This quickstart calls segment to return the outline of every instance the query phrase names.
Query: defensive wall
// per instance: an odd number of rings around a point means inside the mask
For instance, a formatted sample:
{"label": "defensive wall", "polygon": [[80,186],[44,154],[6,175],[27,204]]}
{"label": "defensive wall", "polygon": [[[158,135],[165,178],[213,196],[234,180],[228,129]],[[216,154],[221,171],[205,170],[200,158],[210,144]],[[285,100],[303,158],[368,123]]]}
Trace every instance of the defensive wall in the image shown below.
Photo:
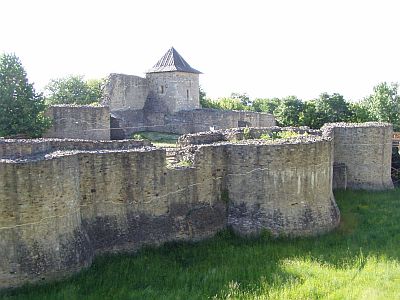
{"label": "defensive wall", "polygon": [[[391,131],[391,125],[378,123],[353,125],[331,124],[321,132],[297,128],[300,133],[308,133],[296,138],[263,141],[258,138],[259,134],[288,129],[268,128],[236,129],[220,133],[219,140],[212,132],[183,137],[186,146],[177,151],[190,163],[188,167],[167,166],[165,149],[158,149],[139,141],[115,141],[109,142],[45,140],[0,140],[0,254],[0,288],[18,286],[24,283],[50,279],[73,273],[90,265],[96,253],[133,251],[145,245],[158,245],[167,241],[184,240],[197,240],[209,237],[228,226],[241,235],[257,235],[265,229],[274,235],[309,236],[326,232],[338,226],[340,215],[332,192],[334,153],[341,153],[339,161],[346,161],[346,153],[337,151],[336,130],[343,130],[343,136],[363,134],[363,143],[380,145],[386,152],[387,135],[373,133]],[[370,151],[368,158],[381,166],[369,165],[369,172],[385,175],[380,171],[391,168],[385,153]],[[386,177],[378,183],[354,186],[374,189],[391,187]],[[363,155],[364,148],[353,147],[349,157]],[[361,172],[355,172],[352,178],[361,182],[365,179]],[[13,157],[10,147],[20,154]],[[201,136],[202,142],[196,144],[196,138]],[[214,136],[207,140],[206,135]]]}
{"label": "defensive wall", "polygon": [[111,139],[129,138],[134,132],[147,131],[154,131],[181,134],[195,133],[206,131],[213,129],[217,130],[240,127],[266,127],[275,126],[275,119],[272,114],[244,111],[235,111],[211,109],[194,109],[190,110],[184,110],[171,114],[160,111],[134,110],[124,110],[112,111],[112,122]]}
{"label": "defensive wall", "polygon": [[132,75],[118,74],[110,74],[106,81],[102,98],[102,104],[110,107],[111,115],[111,139],[120,139],[129,138],[134,132],[147,131],[156,131],[183,134],[207,131],[211,129],[222,129],[251,126],[256,127],[267,127],[275,125],[275,118],[272,114],[244,111],[227,111],[212,109],[202,109],[199,100],[199,75],[195,73],[173,71],[175,72],[165,72],[147,73],[145,78]]}
{"label": "defensive wall", "polygon": [[218,129],[226,129],[230,128],[251,126],[256,127],[269,127],[275,125],[275,119],[271,114],[242,111],[228,111],[212,109],[200,109],[184,110],[171,114],[164,111],[124,109],[110,112],[110,107],[106,106],[57,105],[48,107],[47,114],[52,120],[52,127],[43,135],[47,138],[59,138],[97,140],[114,140],[130,138],[133,133],[143,131],[154,131],[181,134],[196,133],[210,130],[211,128]]}
{"label": "defensive wall", "polygon": [[342,188],[378,190],[393,188],[393,183],[391,177],[392,141],[393,131],[391,124],[369,122],[360,124],[344,123],[325,124],[321,131],[334,139],[334,168],[336,174],[334,184],[334,188]]}
{"label": "defensive wall", "polygon": [[109,107],[105,106],[60,105],[55,105],[49,107],[46,113],[52,120],[52,127],[43,135],[47,138],[63,138],[76,139],[99,140],[110,140],[110,111]]}

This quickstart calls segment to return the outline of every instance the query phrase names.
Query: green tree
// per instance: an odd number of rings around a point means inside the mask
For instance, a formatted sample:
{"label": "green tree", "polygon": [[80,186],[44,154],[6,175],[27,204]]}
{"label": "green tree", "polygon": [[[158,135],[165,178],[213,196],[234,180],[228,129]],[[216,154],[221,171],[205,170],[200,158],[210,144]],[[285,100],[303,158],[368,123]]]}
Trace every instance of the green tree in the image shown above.
{"label": "green tree", "polygon": [[317,117],[316,104],[316,100],[305,101],[304,104],[303,110],[300,114],[300,118],[299,123],[302,125],[307,126],[311,128],[318,128],[320,127],[318,118]]}
{"label": "green tree", "polygon": [[343,96],[337,93],[330,94],[326,93],[322,93],[319,98],[314,101],[315,108],[315,112],[314,119],[312,122],[312,128],[318,128],[322,127],[325,123],[340,122],[348,122],[351,118],[352,114],[348,103]]}
{"label": "green tree", "polygon": [[374,87],[374,91],[371,95],[364,99],[364,104],[367,108],[370,116],[372,120],[392,123],[395,130],[398,131],[400,130],[400,96],[398,92],[399,83],[393,83],[389,84],[385,82],[383,82]]}
{"label": "green tree", "polygon": [[297,126],[301,125],[300,120],[301,113],[304,108],[304,104],[301,100],[294,96],[290,96],[281,100],[279,106],[275,109],[274,113],[279,125],[284,126]]}
{"label": "green tree", "polygon": [[364,100],[359,102],[349,103],[349,108],[351,113],[350,122],[359,123],[370,121],[372,120],[369,113],[368,108],[365,104]]}
{"label": "green tree", "polygon": [[50,127],[51,121],[43,114],[46,108],[42,94],[36,93],[32,83],[28,83],[27,75],[18,57],[13,54],[2,54],[0,57],[0,136],[4,136],[23,135],[29,137],[40,137],[46,129]]}
{"label": "green tree", "polygon": [[102,90],[103,80],[91,80],[85,81],[83,76],[68,76],[68,77],[56,79],[52,79],[49,83],[45,88],[46,96],[46,102],[49,104],[74,104],[85,105],[89,104],[98,103],[101,97]]}
{"label": "green tree", "polygon": [[250,110],[250,107],[243,104],[241,100],[236,98],[219,98],[216,102],[216,103],[220,109],[227,110]]}
{"label": "green tree", "polygon": [[275,110],[279,105],[280,103],[280,99],[278,98],[274,98],[270,99],[266,98],[265,99],[257,98],[252,103],[252,109],[257,112],[267,112],[273,114]]}
{"label": "green tree", "polygon": [[251,105],[251,101],[247,93],[240,93],[232,92],[230,97],[231,99],[235,99],[239,100],[242,105],[243,103],[243,106],[247,106]]}
{"label": "green tree", "polygon": [[206,93],[202,87],[200,85],[199,87],[199,96],[200,106],[204,108],[216,108],[211,106],[213,106],[213,104],[210,99],[207,98]]}

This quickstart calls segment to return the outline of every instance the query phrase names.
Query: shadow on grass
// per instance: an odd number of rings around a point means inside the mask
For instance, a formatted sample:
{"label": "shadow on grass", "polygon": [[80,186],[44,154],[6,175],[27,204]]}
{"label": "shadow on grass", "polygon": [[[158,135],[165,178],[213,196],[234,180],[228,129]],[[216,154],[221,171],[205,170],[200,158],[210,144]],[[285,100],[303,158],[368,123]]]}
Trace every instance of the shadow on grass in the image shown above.
{"label": "shadow on grass", "polygon": [[[98,257],[90,268],[64,281],[37,286],[29,286],[15,290],[3,292],[0,297],[4,299],[191,299],[207,299],[217,295],[221,298],[228,298],[237,295],[259,295],[263,290],[284,288],[294,283],[300,283],[304,278],[303,273],[310,272],[303,267],[318,269],[321,266],[327,266],[335,272],[351,268],[360,271],[364,268],[366,261],[365,257],[384,257],[390,260],[400,261],[400,208],[398,204],[400,200],[400,189],[392,191],[385,192],[347,191],[339,191],[335,193],[341,212],[342,219],[338,228],[333,232],[326,235],[312,238],[298,238],[294,239],[282,238],[276,239],[266,235],[258,238],[247,239],[238,237],[228,230],[220,233],[212,239],[198,243],[169,243],[159,248],[146,248],[133,255],[119,255]],[[316,290],[309,298],[318,298],[323,294]],[[349,283],[354,279],[355,273],[349,275]],[[291,265],[294,260],[296,265]]]}

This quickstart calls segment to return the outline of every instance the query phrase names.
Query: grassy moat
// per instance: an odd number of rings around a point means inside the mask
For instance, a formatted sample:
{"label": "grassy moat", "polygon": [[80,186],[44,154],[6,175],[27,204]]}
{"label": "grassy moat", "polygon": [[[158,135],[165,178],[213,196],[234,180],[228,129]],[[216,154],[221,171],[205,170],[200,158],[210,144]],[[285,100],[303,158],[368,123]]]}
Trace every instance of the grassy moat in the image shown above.
{"label": "grassy moat", "polygon": [[330,234],[315,238],[293,239],[276,239],[266,236],[255,239],[245,239],[237,237],[228,231],[223,232],[212,239],[197,243],[180,243],[168,244],[156,249],[144,249],[135,255],[119,255],[98,257],[90,268],[64,281],[37,286],[29,286],[14,290],[0,293],[0,299],[163,299],[400,299],[400,189],[386,192],[367,192],[341,191],[336,193],[336,198],[342,214],[342,220],[338,229]]}

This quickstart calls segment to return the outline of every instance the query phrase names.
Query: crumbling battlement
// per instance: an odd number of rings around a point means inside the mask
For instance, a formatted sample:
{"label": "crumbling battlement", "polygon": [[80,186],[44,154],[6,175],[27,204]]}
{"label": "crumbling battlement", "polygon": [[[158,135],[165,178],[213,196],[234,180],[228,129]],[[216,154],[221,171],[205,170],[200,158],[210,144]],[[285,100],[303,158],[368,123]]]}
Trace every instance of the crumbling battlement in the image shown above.
{"label": "crumbling battlement", "polygon": [[286,131],[289,132],[294,132],[303,135],[303,134],[320,136],[323,133],[319,130],[314,130],[307,127],[285,127],[274,126],[270,127],[247,127],[226,129],[209,131],[191,134],[187,134],[180,136],[178,140],[178,144],[182,147],[190,145],[196,145],[209,144],[218,142],[222,142],[226,141],[231,142],[249,139],[260,139],[262,135],[266,134],[270,134],[282,132]]}
{"label": "crumbling battlement", "polygon": [[334,142],[334,162],[336,166],[341,166],[343,175],[341,180],[336,182],[336,188],[343,188],[381,190],[393,188],[393,183],[391,177],[391,156],[393,130],[391,124],[375,122],[369,122],[360,124],[348,123],[333,123],[325,124],[321,130],[324,134],[333,138]]}
{"label": "crumbling battlement", "polygon": [[[210,144],[189,146],[192,159],[189,167],[167,167],[165,150],[152,147],[125,149],[112,148],[113,142],[82,142],[92,145],[78,150],[51,149],[44,155],[32,155],[36,150],[21,150],[19,158],[0,159],[0,288],[18,286],[24,283],[70,274],[90,265],[96,253],[128,251],[133,251],[145,245],[156,245],[173,240],[197,240],[209,237],[228,226],[241,235],[257,235],[265,229],[275,235],[304,236],[320,234],[331,230],[337,226],[340,216],[332,191],[334,153],[343,153],[334,149],[338,143],[337,126],[344,129],[344,136],[354,136],[353,140],[358,142],[361,131],[364,142],[380,145],[382,152],[371,152],[369,156],[376,164],[388,164],[386,159],[377,160],[374,155],[386,157],[387,131],[391,130],[390,125],[374,123],[348,126],[331,124],[318,134],[289,139],[265,141],[254,139],[246,139],[233,142],[225,141]],[[51,141],[13,141],[0,142],[8,156],[8,147],[21,147],[25,144],[44,150]],[[364,155],[355,151],[365,148],[352,147],[351,156]],[[368,166],[372,172],[391,167],[387,165],[375,168]],[[66,145],[80,142],[64,141]],[[123,141],[118,146],[126,146],[127,141]],[[373,140],[364,141],[369,135]]]}
{"label": "crumbling battlement", "polygon": [[110,108],[106,106],[74,105],[54,105],[49,107],[46,113],[52,120],[52,127],[46,132],[45,137],[50,138],[65,138],[76,139],[99,140],[110,140]]}
{"label": "crumbling battlement", "polygon": [[9,159],[28,158],[32,156],[58,151],[71,151],[82,150],[86,151],[101,150],[123,150],[151,146],[151,142],[144,140],[130,140],[108,141],[102,141],[71,139],[53,139],[49,138],[37,139],[0,139],[0,159]]}

